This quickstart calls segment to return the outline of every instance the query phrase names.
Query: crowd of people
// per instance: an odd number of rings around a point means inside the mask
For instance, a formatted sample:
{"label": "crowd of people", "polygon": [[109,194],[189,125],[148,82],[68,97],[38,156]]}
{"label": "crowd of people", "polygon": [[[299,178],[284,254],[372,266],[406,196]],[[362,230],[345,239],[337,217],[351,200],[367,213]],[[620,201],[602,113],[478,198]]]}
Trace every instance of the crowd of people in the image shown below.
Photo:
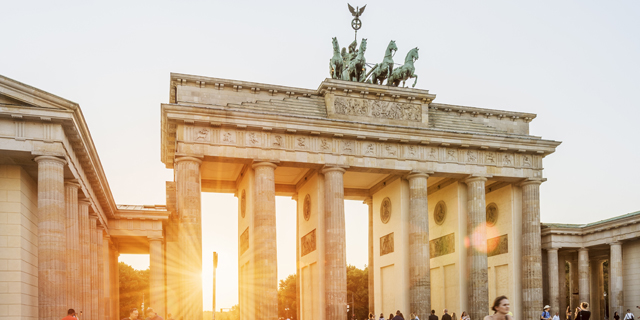
{"label": "crowd of people", "polygon": [[[81,320],[82,312],[78,313],[73,309],[69,309],[66,317],[62,318],[62,320]],[[146,315],[147,317],[143,320],[163,320],[163,318],[158,315],[153,309],[149,307],[146,311]],[[130,308],[129,311],[129,316],[122,319],[123,320],[138,320],[139,313],[137,308]],[[168,314],[168,320],[173,320],[171,314]],[[139,319],[142,320],[142,318]]]}
{"label": "crowd of people", "polygon": [[[509,299],[505,296],[500,296],[495,299],[492,308],[494,314],[485,316],[484,320],[513,320],[513,316],[509,309]],[[421,320],[415,312],[410,313],[410,317],[406,319],[401,311],[397,310],[395,314],[391,313],[387,319],[382,312],[378,319],[376,319],[373,313],[370,313],[368,320]],[[459,319],[455,313],[449,314],[449,309],[444,309],[443,314],[440,320],[466,320],[471,320],[467,312],[463,311]],[[436,314],[435,310],[432,310],[427,320],[439,320],[438,316]],[[587,318],[580,320],[589,320]],[[544,320],[552,320],[550,319],[541,319]]]}

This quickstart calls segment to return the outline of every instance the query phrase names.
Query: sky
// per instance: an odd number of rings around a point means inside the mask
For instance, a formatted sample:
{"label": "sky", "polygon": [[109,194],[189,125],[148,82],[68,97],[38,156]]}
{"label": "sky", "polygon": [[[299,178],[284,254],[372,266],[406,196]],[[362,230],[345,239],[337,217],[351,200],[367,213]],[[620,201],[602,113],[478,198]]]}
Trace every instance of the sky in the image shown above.
{"label": "sky", "polygon": [[[640,1],[370,1],[353,5],[366,6],[358,38],[368,38],[367,62],[381,62],[388,41],[396,40],[399,62],[411,48],[420,47],[420,58],[415,65],[419,79],[416,87],[437,94],[435,102],[534,113],[539,116],[530,124],[530,134],[563,142],[555,153],[543,159],[547,181],[541,185],[541,218],[542,222],[587,223],[640,210],[640,176],[637,120],[640,116],[636,94],[640,91]],[[216,77],[315,89],[329,75],[328,62],[332,55],[331,37],[337,37],[342,48],[354,39],[346,2],[337,1],[2,1],[0,56],[0,74],[79,103],[83,111],[117,204],[165,204],[165,181],[172,180],[172,173],[160,161],[160,104],[169,102],[169,72]],[[217,307],[227,308],[237,303],[237,200],[232,194],[202,194],[205,309],[211,309],[211,255],[214,250],[220,254]],[[289,198],[277,197],[278,277],[282,279],[295,272],[295,202]],[[347,261],[361,268],[366,264],[366,206],[347,200]],[[121,256],[121,260],[143,269],[148,266],[148,257]]]}

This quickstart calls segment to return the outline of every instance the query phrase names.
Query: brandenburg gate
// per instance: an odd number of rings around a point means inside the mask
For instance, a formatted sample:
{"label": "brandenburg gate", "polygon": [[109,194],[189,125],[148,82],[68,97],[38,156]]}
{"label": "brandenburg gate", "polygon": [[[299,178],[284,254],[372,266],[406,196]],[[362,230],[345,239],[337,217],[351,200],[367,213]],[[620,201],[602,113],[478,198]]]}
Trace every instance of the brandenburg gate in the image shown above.
{"label": "brandenburg gate", "polygon": [[162,162],[175,171],[175,181],[167,183],[167,207],[171,214],[166,231],[167,256],[180,257],[181,268],[167,268],[167,309],[184,311],[184,319],[200,318],[202,288],[198,276],[201,271],[201,192],[234,193],[238,200],[238,228],[239,302],[241,319],[277,319],[277,289],[276,196],[289,196],[297,201],[297,287],[300,319],[346,319],[347,298],[344,199],[364,201],[369,207],[369,309],[373,312],[415,312],[424,319],[432,309],[468,310],[472,319],[480,319],[489,312],[490,298],[502,293],[509,296],[518,319],[538,319],[543,297],[540,226],[540,185],[544,181],[542,159],[555,151],[559,143],[529,134],[529,122],[535,118],[534,114],[434,103],[435,95],[429,91],[331,79],[324,80],[316,90],[180,74],[171,75],[170,102],[162,105]]}

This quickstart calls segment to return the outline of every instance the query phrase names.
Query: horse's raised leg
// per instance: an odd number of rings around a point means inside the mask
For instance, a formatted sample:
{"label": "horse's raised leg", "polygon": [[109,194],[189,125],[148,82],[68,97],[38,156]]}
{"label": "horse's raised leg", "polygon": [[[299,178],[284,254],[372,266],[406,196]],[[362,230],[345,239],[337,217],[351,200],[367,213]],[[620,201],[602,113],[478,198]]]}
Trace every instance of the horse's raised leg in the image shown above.
{"label": "horse's raised leg", "polygon": [[414,74],[413,77],[414,75],[415,79],[413,86],[412,84],[412,87],[415,87],[416,84],[418,79],[418,75]]}

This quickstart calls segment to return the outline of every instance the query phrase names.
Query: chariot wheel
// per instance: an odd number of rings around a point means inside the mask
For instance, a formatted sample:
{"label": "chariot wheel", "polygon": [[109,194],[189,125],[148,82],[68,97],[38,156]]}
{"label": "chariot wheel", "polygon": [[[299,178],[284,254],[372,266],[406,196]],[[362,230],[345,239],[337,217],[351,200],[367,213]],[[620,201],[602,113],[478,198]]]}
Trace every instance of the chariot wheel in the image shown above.
{"label": "chariot wheel", "polygon": [[361,28],[362,24],[361,20],[357,18],[354,18],[351,23],[352,28],[355,30],[359,30]]}

